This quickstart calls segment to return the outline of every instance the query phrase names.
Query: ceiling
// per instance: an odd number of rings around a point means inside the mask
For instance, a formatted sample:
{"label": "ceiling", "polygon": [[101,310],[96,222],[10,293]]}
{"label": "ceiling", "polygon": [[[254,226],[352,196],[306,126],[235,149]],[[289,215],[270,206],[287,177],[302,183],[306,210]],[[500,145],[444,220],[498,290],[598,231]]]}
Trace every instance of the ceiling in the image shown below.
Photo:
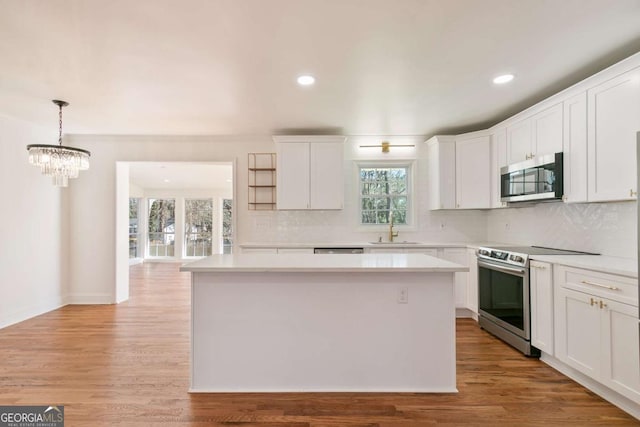
{"label": "ceiling", "polygon": [[204,163],[182,162],[129,162],[129,179],[131,183],[143,189],[164,190],[183,189],[196,190],[213,190],[231,193],[233,186],[232,182],[233,168],[231,163]]}
{"label": "ceiling", "polygon": [[[135,0],[0,0],[0,113],[57,129],[56,107],[49,100],[56,98],[71,102],[65,111],[65,132],[81,134],[267,135],[286,133],[338,133],[348,135],[428,135],[482,129],[640,50],[640,0]],[[490,79],[503,72],[513,72],[517,78],[507,86],[494,86]],[[316,86],[303,88],[294,83],[297,75],[311,73],[317,78]]]}

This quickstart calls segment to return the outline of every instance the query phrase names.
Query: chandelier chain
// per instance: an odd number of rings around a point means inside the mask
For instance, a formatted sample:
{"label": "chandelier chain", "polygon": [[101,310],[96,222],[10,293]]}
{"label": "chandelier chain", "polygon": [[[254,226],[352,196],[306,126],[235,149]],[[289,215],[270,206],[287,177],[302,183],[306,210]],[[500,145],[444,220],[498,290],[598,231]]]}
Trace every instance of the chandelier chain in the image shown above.
{"label": "chandelier chain", "polygon": [[59,144],[61,147],[62,143],[62,106],[60,103],[59,108]]}

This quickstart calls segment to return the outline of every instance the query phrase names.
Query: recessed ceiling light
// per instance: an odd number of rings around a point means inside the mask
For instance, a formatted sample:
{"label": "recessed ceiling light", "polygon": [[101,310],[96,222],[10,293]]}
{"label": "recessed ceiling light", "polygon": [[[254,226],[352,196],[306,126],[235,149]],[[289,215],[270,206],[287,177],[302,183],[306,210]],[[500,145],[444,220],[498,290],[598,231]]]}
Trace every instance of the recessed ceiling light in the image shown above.
{"label": "recessed ceiling light", "polygon": [[169,183],[171,181],[169,179],[165,179],[163,180],[165,183]]}
{"label": "recessed ceiling light", "polygon": [[297,83],[300,85],[305,86],[309,86],[314,84],[315,83],[315,79],[313,76],[309,75],[302,75],[297,78]]}
{"label": "recessed ceiling light", "polygon": [[231,183],[232,181],[232,179],[226,179],[227,184],[228,183]]}
{"label": "recessed ceiling light", "polygon": [[504,84],[509,82],[513,80],[514,79],[514,75],[512,74],[503,74],[505,75],[501,75],[494,78],[493,81],[494,84]]}

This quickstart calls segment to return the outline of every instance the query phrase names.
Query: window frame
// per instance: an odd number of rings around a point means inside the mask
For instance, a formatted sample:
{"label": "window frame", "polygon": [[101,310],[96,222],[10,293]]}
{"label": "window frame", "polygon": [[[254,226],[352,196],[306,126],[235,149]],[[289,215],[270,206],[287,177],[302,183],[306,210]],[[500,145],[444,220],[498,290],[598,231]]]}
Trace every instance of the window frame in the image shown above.
{"label": "window frame", "polygon": [[407,197],[406,224],[394,224],[394,229],[409,231],[416,231],[418,224],[416,212],[417,203],[416,178],[416,160],[393,160],[389,161],[383,160],[367,160],[365,161],[355,161],[354,175],[355,199],[357,202],[356,214],[357,216],[356,223],[358,231],[366,231],[370,232],[387,231],[389,226],[388,224],[366,224],[362,223],[362,201],[360,172],[362,168],[407,168]]}

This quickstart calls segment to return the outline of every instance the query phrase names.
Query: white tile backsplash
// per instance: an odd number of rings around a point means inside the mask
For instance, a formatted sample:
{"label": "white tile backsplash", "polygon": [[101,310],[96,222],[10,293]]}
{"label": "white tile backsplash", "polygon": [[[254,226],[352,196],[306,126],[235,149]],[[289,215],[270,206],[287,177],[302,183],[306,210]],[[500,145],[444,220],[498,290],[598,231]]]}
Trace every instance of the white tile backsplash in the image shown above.
{"label": "white tile backsplash", "polygon": [[536,245],[595,252],[605,255],[633,258],[637,257],[637,206],[636,202],[574,204],[556,203],[542,203],[527,207],[499,209],[490,211],[487,220],[489,240],[508,243]]}

